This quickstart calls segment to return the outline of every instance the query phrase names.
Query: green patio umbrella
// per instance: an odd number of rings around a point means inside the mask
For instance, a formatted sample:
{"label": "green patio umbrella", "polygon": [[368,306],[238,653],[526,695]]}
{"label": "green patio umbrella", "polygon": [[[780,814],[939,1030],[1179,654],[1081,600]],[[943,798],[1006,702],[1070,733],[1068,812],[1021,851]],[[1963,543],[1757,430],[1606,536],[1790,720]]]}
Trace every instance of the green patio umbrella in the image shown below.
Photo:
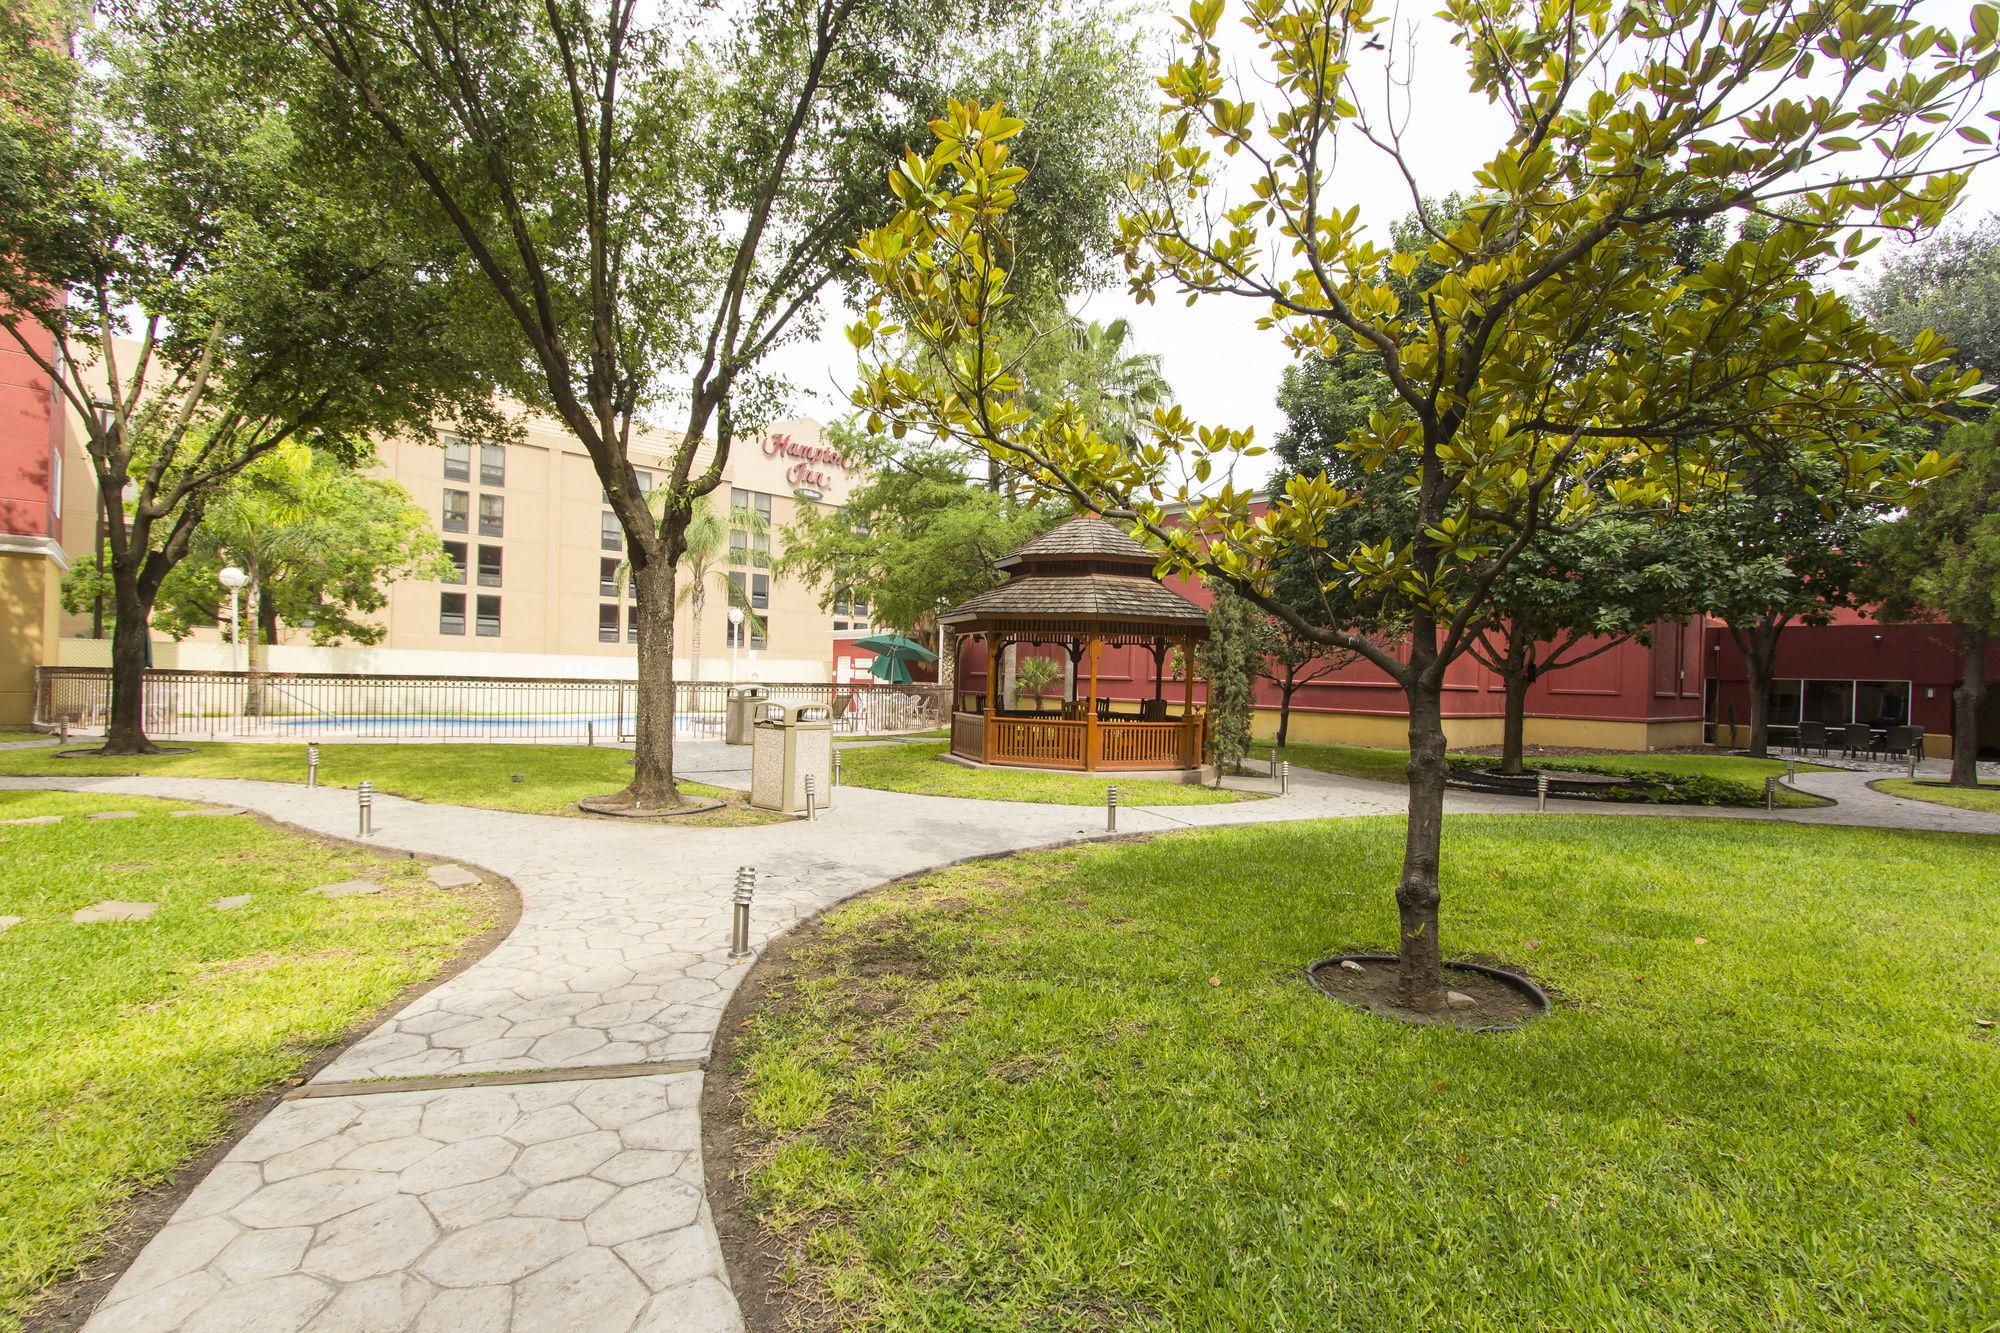
{"label": "green patio umbrella", "polygon": [[868,669],[872,676],[892,684],[911,684],[913,679],[909,670],[909,662],[935,662],[936,654],[921,644],[899,634],[870,635],[856,640],[854,646],[877,654]]}

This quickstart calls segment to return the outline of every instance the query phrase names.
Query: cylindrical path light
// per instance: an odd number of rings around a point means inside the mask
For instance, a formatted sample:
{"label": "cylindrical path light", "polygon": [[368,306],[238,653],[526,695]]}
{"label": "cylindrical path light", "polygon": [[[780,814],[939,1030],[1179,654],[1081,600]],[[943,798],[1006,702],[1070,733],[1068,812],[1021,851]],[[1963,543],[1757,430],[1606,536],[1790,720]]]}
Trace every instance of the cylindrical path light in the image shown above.
{"label": "cylindrical path light", "polygon": [[730,959],[739,960],[750,955],[749,938],[750,908],[754,890],[755,872],[753,867],[743,866],[738,868],[733,896],[733,912]]}
{"label": "cylindrical path light", "polygon": [[372,819],[373,787],[372,781],[362,780],[358,785],[357,791],[359,832],[362,837],[372,835]]}

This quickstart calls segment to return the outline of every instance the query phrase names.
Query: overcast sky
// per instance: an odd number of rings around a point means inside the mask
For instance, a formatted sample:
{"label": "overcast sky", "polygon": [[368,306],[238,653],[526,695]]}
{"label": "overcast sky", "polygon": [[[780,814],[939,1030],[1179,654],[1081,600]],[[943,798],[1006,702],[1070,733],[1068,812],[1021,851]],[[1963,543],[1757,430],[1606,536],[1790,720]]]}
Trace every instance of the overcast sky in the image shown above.
{"label": "overcast sky", "polygon": [[[1254,428],[1259,443],[1270,444],[1284,421],[1274,398],[1289,353],[1276,333],[1257,330],[1258,304],[1241,298],[1208,297],[1191,307],[1163,285],[1154,304],[1139,305],[1120,287],[1082,297],[1074,306],[1080,317],[1104,322],[1122,316],[1132,322],[1137,350],[1160,354],[1167,379],[1196,421]],[[1397,95],[1398,116],[1407,116],[1402,143],[1426,198],[1470,188],[1474,171],[1506,140],[1507,118],[1467,90],[1463,56],[1449,42],[1445,25],[1427,15],[1410,26],[1414,71],[1408,98]],[[830,421],[847,414],[846,395],[857,378],[855,355],[841,333],[845,309],[829,301],[820,338],[782,349],[773,367],[794,382],[799,413]],[[1333,208],[1359,207],[1364,223],[1380,237],[1412,207],[1408,188],[1390,159],[1357,138],[1346,142],[1332,173]],[[2000,164],[1977,173],[1958,216],[1965,221],[2000,208]],[[1255,47],[1237,22],[1242,9],[1233,2],[1223,24],[1225,44],[1245,81],[1255,79]],[[1269,456],[1241,461],[1236,478],[1239,483],[1260,481],[1269,470]],[[1173,46],[1163,31],[1150,39],[1151,68],[1163,69]],[[1381,85],[1379,66],[1366,86]],[[1876,254],[1899,244],[1889,237]]]}

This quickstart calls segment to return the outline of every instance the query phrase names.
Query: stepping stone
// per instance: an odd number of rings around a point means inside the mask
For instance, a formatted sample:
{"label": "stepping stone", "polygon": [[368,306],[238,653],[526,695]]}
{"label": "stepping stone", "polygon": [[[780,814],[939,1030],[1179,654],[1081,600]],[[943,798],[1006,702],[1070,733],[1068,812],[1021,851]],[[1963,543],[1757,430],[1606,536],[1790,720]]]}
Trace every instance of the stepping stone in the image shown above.
{"label": "stepping stone", "polygon": [[449,889],[477,885],[482,882],[479,877],[461,866],[452,864],[431,867],[427,873],[427,877],[434,886]]}
{"label": "stepping stone", "polygon": [[2,821],[10,825],[44,825],[57,823],[61,821],[63,817],[59,815],[44,815],[20,818]]}
{"label": "stepping stone", "polygon": [[139,817],[139,812],[126,810],[116,810],[90,813],[86,816],[87,820],[96,821],[134,819]]}
{"label": "stepping stone", "polygon": [[233,911],[246,905],[251,901],[252,895],[245,894],[220,898],[209,904],[213,909],[221,911]]}
{"label": "stepping stone", "polygon": [[90,907],[78,910],[71,915],[74,923],[89,923],[119,921],[137,921],[146,920],[158,910],[159,903],[106,900]]}
{"label": "stepping stone", "polygon": [[247,814],[246,809],[241,807],[204,807],[192,809],[178,810],[171,812],[174,817],[224,817]]}
{"label": "stepping stone", "polygon": [[25,918],[18,916],[0,916],[0,931],[4,931],[22,922]]}
{"label": "stepping stone", "polygon": [[382,885],[363,879],[355,879],[347,881],[317,885],[306,892],[331,899],[349,896],[380,893]]}

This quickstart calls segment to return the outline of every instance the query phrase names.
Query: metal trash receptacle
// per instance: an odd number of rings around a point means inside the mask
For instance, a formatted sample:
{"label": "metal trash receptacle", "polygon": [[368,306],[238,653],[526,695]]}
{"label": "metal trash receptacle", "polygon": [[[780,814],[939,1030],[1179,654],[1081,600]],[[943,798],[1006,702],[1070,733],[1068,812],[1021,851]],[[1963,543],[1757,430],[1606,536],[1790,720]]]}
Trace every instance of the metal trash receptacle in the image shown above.
{"label": "metal trash receptacle", "polygon": [[760,685],[731,686],[727,692],[725,704],[725,743],[729,745],[746,745],[751,743],[751,727],[770,707],[767,688]]}
{"label": "metal trash receptacle", "polygon": [[831,806],[833,745],[830,709],[821,704],[770,708],[777,716],[758,720],[752,728],[750,805],[789,815],[806,811],[806,777],[812,777],[815,808],[823,810]]}

